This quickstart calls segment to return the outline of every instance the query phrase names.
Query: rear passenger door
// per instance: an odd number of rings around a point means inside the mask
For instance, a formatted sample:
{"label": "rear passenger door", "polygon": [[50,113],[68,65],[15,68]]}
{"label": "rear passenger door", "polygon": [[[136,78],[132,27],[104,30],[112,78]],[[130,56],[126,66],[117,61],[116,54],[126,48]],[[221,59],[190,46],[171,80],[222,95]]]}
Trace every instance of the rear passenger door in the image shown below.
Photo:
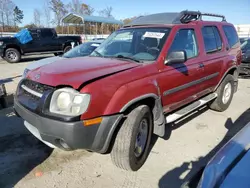
{"label": "rear passenger door", "polygon": [[224,44],[222,42],[222,36],[217,26],[212,25],[208,25],[201,28],[203,39],[204,49],[203,56],[204,74],[204,81],[202,84],[203,89],[207,91],[208,92],[212,92],[214,88],[218,82],[219,76],[223,67],[224,62],[225,60],[226,52],[226,48]]}

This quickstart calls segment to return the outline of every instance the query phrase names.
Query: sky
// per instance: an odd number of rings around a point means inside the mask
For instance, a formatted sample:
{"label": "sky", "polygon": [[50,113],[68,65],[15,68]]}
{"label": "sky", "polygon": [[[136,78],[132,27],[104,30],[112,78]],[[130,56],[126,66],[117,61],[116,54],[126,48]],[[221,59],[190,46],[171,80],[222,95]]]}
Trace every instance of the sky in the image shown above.
{"label": "sky", "polygon": [[[225,15],[228,22],[235,24],[250,24],[250,0],[179,0],[177,1],[171,0],[116,0],[83,0],[84,3],[89,4],[96,10],[94,15],[98,15],[98,11],[99,11],[108,6],[113,6],[113,16],[117,19],[123,19],[143,14],[147,14],[165,12],[179,12],[183,10],[198,10],[204,12],[214,13],[221,14]],[[33,10],[36,8],[40,10],[43,13],[44,0],[12,0],[24,13],[24,19],[22,25],[29,24],[33,22]],[[72,0],[61,0],[66,4]]]}

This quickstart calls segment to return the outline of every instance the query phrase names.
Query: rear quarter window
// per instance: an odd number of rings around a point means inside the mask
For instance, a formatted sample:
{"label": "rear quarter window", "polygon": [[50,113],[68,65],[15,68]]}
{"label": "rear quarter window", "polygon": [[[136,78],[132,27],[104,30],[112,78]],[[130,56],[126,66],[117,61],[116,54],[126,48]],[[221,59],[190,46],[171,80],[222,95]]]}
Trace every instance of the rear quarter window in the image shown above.
{"label": "rear quarter window", "polygon": [[232,26],[224,25],[223,28],[223,30],[227,39],[228,43],[230,47],[231,48],[237,47],[235,46],[238,44],[239,40],[237,33],[234,27]]}

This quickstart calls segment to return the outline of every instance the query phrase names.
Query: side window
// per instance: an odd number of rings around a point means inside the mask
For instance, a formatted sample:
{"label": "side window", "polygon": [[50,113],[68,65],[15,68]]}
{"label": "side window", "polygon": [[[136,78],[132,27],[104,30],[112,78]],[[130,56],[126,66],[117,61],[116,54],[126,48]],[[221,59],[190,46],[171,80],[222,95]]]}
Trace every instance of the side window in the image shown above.
{"label": "side window", "polygon": [[222,44],[220,36],[216,27],[212,26],[206,26],[202,28],[202,33],[205,46],[206,53],[213,53],[221,50]]}
{"label": "side window", "polygon": [[188,59],[195,57],[198,55],[198,47],[195,35],[195,31],[192,29],[180,29],[176,34],[176,35],[168,53],[175,51],[185,51]]}
{"label": "side window", "polygon": [[223,29],[227,39],[231,49],[232,48],[239,42],[239,40],[238,36],[234,27],[230,26],[223,26]]}
{"label": "side window", "polygon": [[41,33],[41,36],[44,38],[52,38],[54,34],[53,33],[50,29],[43,29]]}

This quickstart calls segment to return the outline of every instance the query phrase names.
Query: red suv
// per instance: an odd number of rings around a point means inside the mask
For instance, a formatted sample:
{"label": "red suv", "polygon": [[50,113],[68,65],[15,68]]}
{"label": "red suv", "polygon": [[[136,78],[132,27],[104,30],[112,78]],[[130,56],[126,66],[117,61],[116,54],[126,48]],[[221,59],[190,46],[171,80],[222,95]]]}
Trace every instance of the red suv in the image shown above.
{"label": "red suv", "polygon": [[[223,111],[229,107],[238,83],[238,67],[241,61],[241,54],[240,43],[235,29],[232,24],[227,23],[224,16],[212,14],[204,14],[199,12],[185,11],[180,13],[163,13],[140,17],[112,34],[88,57],[69,59],[64,59],[36,69],[28,73],[26,78],[20,81],[17,90],[14,107],[17,113],[25,120],[24,124],[30,132],[46,144],[52,147],[68,150],[77,149],[85,149],[101,153],[111,152],[111,157],[114,164],[123,169],[136,171],[143,165],[149,153],[149,147],[151,139],[153,133],[163,137],[165,133],[165,126],[185,116],[194,110],[204,105],[209,105],[212,110]],[[202,16],[210,16],[222,18],[221,22],[202,21]]]}

